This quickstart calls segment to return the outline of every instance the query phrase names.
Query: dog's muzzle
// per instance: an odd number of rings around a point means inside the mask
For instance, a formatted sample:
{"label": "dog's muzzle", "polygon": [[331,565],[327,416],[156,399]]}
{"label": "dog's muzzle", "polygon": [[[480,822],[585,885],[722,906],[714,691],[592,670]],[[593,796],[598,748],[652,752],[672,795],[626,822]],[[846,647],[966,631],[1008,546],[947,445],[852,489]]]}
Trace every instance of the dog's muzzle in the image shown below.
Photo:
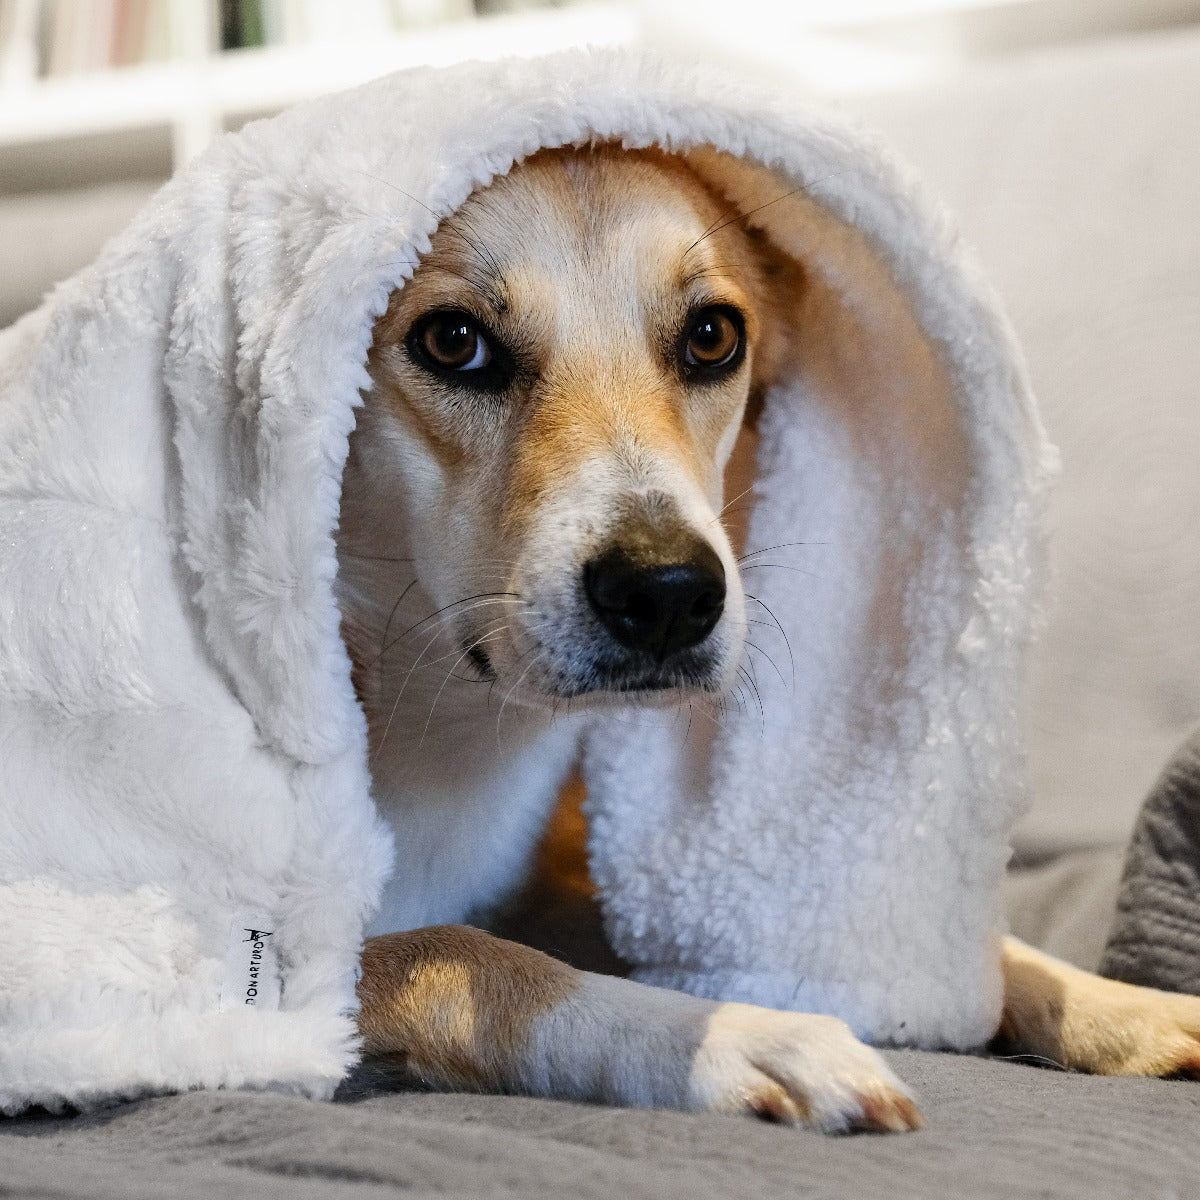
{"label": "dog's muzzle", "polygon": [[700,645],[714,629],[722,614],[726,592],[725,569],[713,548],[697,535],[682,530],[665,537],[646,529],[623,530],[619,538],[583,566],[583,586],[590,608],[604,628],[622,648],[646,656],[660,667],[672,656]]}

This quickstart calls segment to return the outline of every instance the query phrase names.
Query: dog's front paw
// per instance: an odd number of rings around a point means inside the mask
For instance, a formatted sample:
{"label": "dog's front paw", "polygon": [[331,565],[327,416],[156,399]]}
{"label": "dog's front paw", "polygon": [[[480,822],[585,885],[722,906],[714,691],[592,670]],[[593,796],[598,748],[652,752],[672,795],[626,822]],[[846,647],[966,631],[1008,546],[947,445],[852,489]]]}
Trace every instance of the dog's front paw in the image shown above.
{"label": "dog's front paw", "polygon": [[1010,937],[1003,943],[1004,1013],[997,1040],[1004,1049],[1045,1058],[1067,1069],[1106,1075],[1185,1075],[1200,1078],[1200,997],[1160,991],[1101,977],[1079,969]]}
{"label": "dog's front paw", "polygon": [[1070,1068],[1111,1075],[1183,1076],[1200,1079],[1200,998],[1129,986],[1105,980],[1086,996],[1064,1031],[1064,1060]]}
{"label": "dog's front paw", "polygon": [[578,988],[536,1021],[514,1086],[524,1091],[635,1106],[746,1114],[835,1133],[852,1129],[902,1131],[920,1128],[923,1120],[912,1098],[878,1053],[858,1040],[844,1022],[827,1016],[778,1011],[737,1003],[723,1003],[616,978],[582,974]]}
{"label": "dog's front paw", "polygon": [[753,1113],[767,1119],[810,1125],[830,1133],[848,1130],[906,1131],[920,1128],[924,1122],[913,1099],[878,1053],[859,1041],[844,1022],[832,1017],[776,1011],[728,1002],[714,1006],[703,1041],[696,1052],[689,1078],[691,1107],[713,1111]]}
{"label": "dog's front paw", "polygon": [[1168,997],[1165,1006],[1165,1042],[1163,1049],[1166,1069],[1161,1074],[1184,1075],[1200,1081],[1200,996],[1158,994]]}

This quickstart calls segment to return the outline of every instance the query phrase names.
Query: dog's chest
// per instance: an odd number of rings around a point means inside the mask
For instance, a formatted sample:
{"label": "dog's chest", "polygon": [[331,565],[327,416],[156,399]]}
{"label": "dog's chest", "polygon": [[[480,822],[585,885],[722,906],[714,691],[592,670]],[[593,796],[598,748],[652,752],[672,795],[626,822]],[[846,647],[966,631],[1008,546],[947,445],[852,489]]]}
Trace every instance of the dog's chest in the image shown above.
{"label": "dog's chest", "polygon": [[420,735],[417,729],[402,729],[391,753],[379,755],[372,767],[374,793],[380,812],[392,828],[396,846],[395,869],[386,886],[380,909],[368,931],[368,936],[434,924],[461,922],[474,912],[494,906],[522,882],[533,850],[576,755],[580,729],[577,719],[560,719],[551,724],[538,719],[536,731],[524,734],[503,726],[498,736],[495,715],[482,711]]}

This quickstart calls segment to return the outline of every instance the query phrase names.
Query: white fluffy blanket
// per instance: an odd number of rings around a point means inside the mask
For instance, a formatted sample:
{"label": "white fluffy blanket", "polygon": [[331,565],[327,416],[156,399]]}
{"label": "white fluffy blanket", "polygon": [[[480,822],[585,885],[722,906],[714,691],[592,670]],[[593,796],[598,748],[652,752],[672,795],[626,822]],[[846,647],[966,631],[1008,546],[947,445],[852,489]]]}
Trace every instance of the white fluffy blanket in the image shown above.
{"label": "white fluffy blanket", "polygon": [[267,1086],[326,1096],[353,1061],[354,970],[360,938],[390,867],[390,834],[372,808],[365,742],[333,594],[340,481],[373,322],[427,245],[430,231],[472,191],[537,148],[609,138],[681,152],[744,208],[809,272],[803,365],[768,397],[750,548],[811,542],[798,572],[760,571],[749,588],[787,632],[755,672],[761,701],[735,703],[708,732],[647,712],[594,729],[587,748],[595,868],[616,947],[646,979],[711,995],[838,1012],[874,1040],[968,1047],[989,1035],[998,1012],[998,893],[1009,827],[1023,800],[1016,685],[1036,560],[1031,534],[1048,454],[1006,322],[942,225],[884,154],[837,122],[732,79],[607,53],[403,73],[225,137],[164,189],[121,238],[0,341],[0,1110],[199,1086]]}

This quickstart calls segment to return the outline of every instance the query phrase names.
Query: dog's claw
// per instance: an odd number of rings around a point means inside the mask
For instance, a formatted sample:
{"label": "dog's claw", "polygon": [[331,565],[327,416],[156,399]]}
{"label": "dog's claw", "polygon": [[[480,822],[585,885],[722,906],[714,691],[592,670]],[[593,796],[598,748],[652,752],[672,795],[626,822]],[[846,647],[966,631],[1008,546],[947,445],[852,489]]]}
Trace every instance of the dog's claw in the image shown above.
{"label": "dog's claw", "polygon": [[750,1093],[748,1097],[748,1106],[751,1112],[765,1120],[777,1123],[791,1125],[802,1124],[810,1118],[810,1110],[804,1102],[792,1096],[780,1085],[772,1081],[768,1081],[760,1088]]}
{"label": "dog's claw", "polygon": [[924,1120],[917,1106],[910,1097],[894,1092],[888,1092],[864,1099],[862,1124],[856,1127],[871,1131],[903,1132],[919,1130],[924,1127]]}

